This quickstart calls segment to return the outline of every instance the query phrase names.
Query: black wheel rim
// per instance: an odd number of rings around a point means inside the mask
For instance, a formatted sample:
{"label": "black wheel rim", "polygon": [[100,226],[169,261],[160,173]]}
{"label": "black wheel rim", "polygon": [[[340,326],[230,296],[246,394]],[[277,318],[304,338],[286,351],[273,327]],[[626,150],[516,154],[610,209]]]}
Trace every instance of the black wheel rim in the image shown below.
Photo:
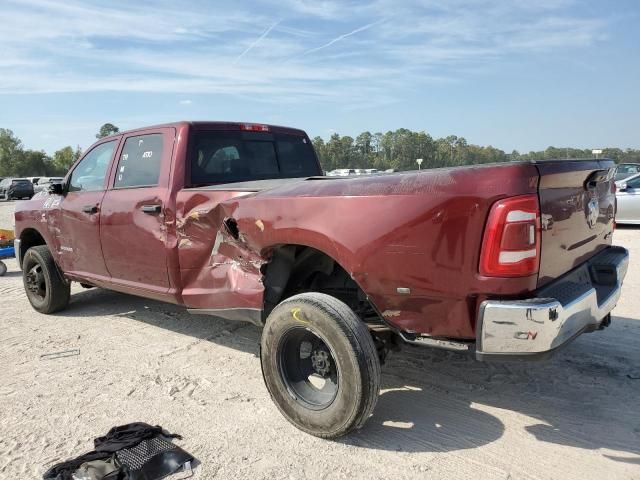
{"label": "black wheel rim", "polygon": [[40,264],[36,263],[27,273],[25,279],[27,290],[31,296],[35,298],[40,301],[44,301],[46,294],[46,286],[45,277],[42,268]]}
{"label": "black wheel rim", "polygon": [[322,410],[331,405],[337,396],[339,385],[339,370],[332,351],[325,341],[310,329],[298,327],[288,330],[283,336],[279,345],[278,360],[281,377],[289,393],[293,399],[307,408],[314,410]]}

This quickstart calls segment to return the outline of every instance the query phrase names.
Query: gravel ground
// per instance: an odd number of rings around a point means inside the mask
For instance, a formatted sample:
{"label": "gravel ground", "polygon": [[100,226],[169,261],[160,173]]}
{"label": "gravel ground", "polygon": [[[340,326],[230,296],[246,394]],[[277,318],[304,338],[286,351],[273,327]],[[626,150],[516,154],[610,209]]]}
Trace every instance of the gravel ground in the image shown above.
{"label": "gravel ground", "polygon": [[[15,260],[8,261],[9,273],[0,280],[0,479],[40,478],[47,466],[90,449],[92,439],[116,425],[139,420],[160,425],[185,437],[179,444],[201,460],[198,478],[269,479],[310,478],[551,479],[640,479],[640,296],[636,296],[640,282],[640,230],[628,228],[617,230],[614,242],[630,249],[634,259],[611,328],[583,336],[547,363],[485,364],[459,354],[412,348],[391,356],[383,371],[383,389],[375,412],[363,429],[339,441],[324,441],[301,433],[280,416],[263,385],[258,354],[260,330],[250,325],[187,314],[183,308],[98,289],[87,290],[74,286],[70,308],[52,317],[33,312],[26,299]],[[0,203],[0,226],[12,225],[13,203]],[[78,348],[80,355],[44,361],[39,355]]]}

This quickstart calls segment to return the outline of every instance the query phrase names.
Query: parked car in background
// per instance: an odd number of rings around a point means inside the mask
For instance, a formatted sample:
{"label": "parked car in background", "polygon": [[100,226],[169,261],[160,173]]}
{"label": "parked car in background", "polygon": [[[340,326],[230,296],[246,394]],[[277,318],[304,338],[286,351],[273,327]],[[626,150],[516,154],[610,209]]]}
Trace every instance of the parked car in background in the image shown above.
{"label": "parked car in background", "polygon": [[43,177],[35,176],[31,176],[33,177],[22,177],[32,183],[35,189],[35,187],[38,183],[39,179]]}
{"label": "parked car in background", "polygon": [[636,163],[620,163],[616,168],[615,179],[616,183],[618,181],[623,180],[640,172],[640,164]]}
{"label": "parked car in background", "polygon": [[6,200],[26,198],[31,199],[34,194],[33,184],[27,178],[7,178],[0,182],[0,200]]}
{"label": "parked car in background", "polygon": [[336,169],[327,173],[327,176],[345,176],[356,175],[357,173],[356,169]]}
{"label": "parked car in background", "polygon": [[367,175],[379,173],[379,169],[335,169],[326,173],[327,176],[338,176]]}
{"label": "parked car in background", "polygon": [[628,178],[616,182],[617,188],[616,196],[617,202],[616,223],[623,224],[640,224],[640,172]]}
{"label": "parked car in background", "polygon": [[37,193],[42,191],[47,192],[49,188],[52,183],[59,183],[63,182],[64,178],[62,177],[41,177],[34,185],[34,192]]}

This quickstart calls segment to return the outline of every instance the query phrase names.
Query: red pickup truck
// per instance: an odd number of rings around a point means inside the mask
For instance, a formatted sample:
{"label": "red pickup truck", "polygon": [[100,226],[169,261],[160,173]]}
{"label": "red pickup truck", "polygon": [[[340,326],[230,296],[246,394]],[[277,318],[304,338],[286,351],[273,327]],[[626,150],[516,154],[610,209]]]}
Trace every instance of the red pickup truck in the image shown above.
{"label": "red pickup truck", "polygon": [[49,314],[68,306],[71,281],[183,305],[191,312],[255,323],[263,328],[261,347],[262,372],[269,392],[283,415],[301,430],[322,437],[336,437],[364,424],[375,406],[380,384],[380,367],[388,350],[405,343],[472,352],[480,359],[536,358],[548,355],[582,333],[608,326],[627,269],[628,251],[611,245],[615,211],[614,162],[606,160],[520,162],[354,177],[324,177],[308,136],[301,130],[266,125],[210,122],[182,122],[120,133],[98,141],[71,169],[62,183],[16,207],[16,250],[28,299],[37,311]]}

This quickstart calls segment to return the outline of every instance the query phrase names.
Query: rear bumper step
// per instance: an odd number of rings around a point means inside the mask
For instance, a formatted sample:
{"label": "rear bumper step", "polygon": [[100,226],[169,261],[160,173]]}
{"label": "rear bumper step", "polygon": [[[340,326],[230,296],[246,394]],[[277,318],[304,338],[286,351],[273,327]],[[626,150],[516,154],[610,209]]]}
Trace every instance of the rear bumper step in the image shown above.
{"label": "rear bumper step", "polygon": [[489,300],[483,302],[480,307],[476,345],[476,357],[481,360],[518,358],[531,359],[546,357],[584,332],[595,330],[608,324],[610,312],[615,306],[619,298],[623,281],[628,268],[629,254],[625,248],[613,246],[607,248],[568,274],[537,291],[535,298],[505,301]]}

